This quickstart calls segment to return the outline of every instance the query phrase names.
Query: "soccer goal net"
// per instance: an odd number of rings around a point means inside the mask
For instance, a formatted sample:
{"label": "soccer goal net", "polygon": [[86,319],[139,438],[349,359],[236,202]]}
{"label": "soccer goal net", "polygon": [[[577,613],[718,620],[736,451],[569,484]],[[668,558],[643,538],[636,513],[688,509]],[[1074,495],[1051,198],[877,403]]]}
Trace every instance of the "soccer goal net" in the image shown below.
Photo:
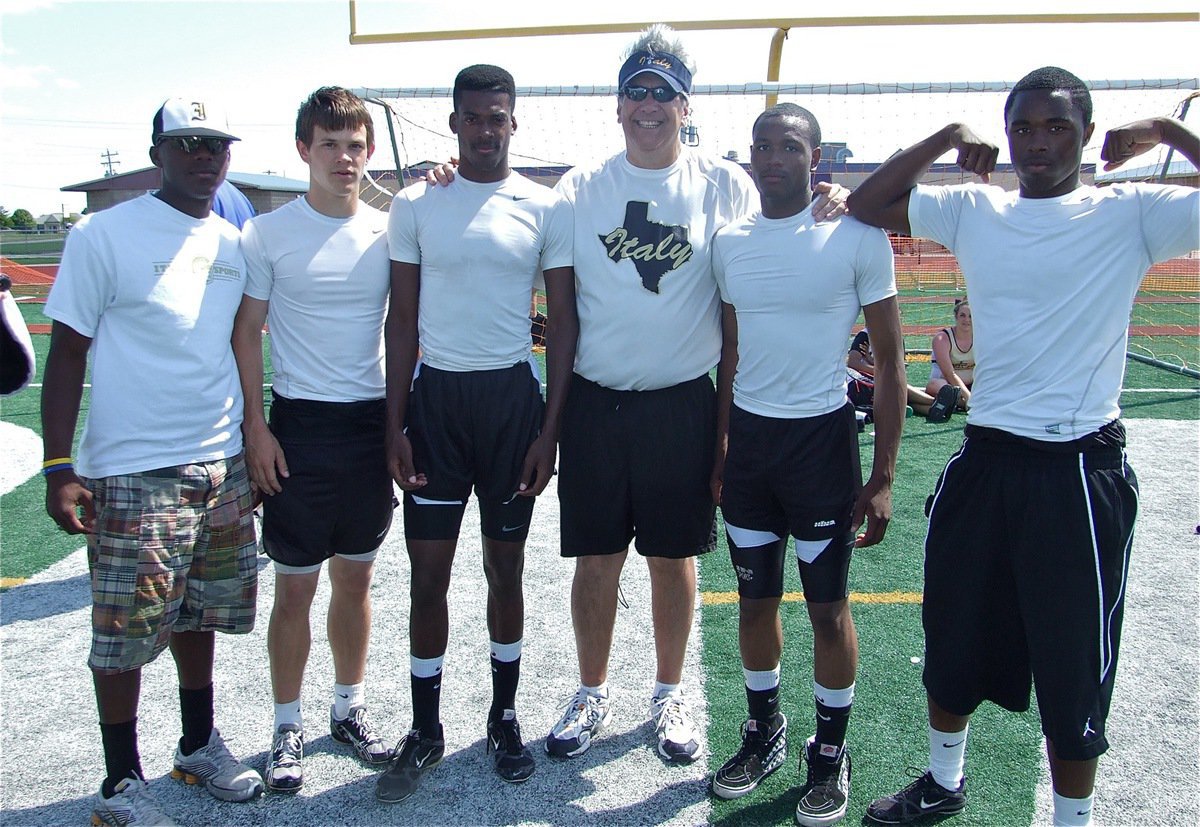
{"label": "soccer goal net", "polygon": [[[1003,103],[1013,84],[987,81],[951,82],[818,85],[767,83],[697,86],[690,100],[691,116],[681,132],[681,140],[699,150],[747,165],[752,122],[763,109],[768,95],[803,106],[817,116],[823,132],[822,155],[815,178],[854,188],[886,158],[950,122],[963,122],[1002,148],[993,182],[1011,190],[1017,188],[1003,132]],[[621,150],[625,142],[616,118],[616,88],[611,86],[519,86],[514,114],[519,126],[510,147],[511,166],[550,187],[569,167],[598,161]],[[457,142],[448,127],[452,90],[445,88],[355,89],[372,103],[381,140],[362,196],[383,210],[398,189],[424,177],[429,167],[457,155]],[[1155,115],[1173,115],[1195,125],[1198,119],[1197,78],[1170,79],[1091,80],[1096,132],[1083,157],[1083,181],[1100,185],[1124,181],[1162,181],[1197,185],[1200,181],[1188,162],[1161,147],[1108,174],[1099,158],[1104,133],[1113,126]],[[1200,252],[1157,265],[1145,277],[1130,322],[1130,356],[1200,377]],[[951,253],[927,240],[895,237],[893,241],[906,342],[913,350],[928,349],[929,334],[951,322],[951,299],[965,290],[960,269]],[[927,173],[924,183],[944,184],[971,180],[946,156]]]}

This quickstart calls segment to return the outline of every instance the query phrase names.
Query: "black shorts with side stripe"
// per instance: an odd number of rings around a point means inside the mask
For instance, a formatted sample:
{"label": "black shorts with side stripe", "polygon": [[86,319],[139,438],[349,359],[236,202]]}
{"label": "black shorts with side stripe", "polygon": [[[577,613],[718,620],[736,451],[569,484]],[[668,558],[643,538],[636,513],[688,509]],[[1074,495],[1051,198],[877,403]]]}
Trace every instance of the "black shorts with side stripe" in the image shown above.
{"label": "black shorts with side stripe", "polygon": [[529,447],[539,434],[544,418],[544,404],[538,379],[530,362],[522,362],[504,369],[456,372],[422,365],[410,392],[405,429],[411,443],[415,469],[427,476],[427,485],[414,492],[406,492],[404,499],[405,533],[409,539],[438,540],[457,538],[466,504],[473,488],[479,502],[483,536],[505,542],[523,542],[527,536],[535,498],[517,495],[520,475]]}
{"label": "black shorts with side stripe", "polygon": [[379,548],[390,527],[394,508],[393,488],[384,450],[385,400],[334,402],[286,398],[274,393],[269,414],[269,427],[283,450],[290,476],[281,480],[282,492],[263,498],[263,543],[268,556],[277,563],[297,569],[318,565],[333,555],[352,556],[367,554]]}
{"label": "black shorts with side stripe", "polygon": [[1036,690],[1043,731],[1060,759],[1088,761],[1108,749],[1105,727],[1113,686],[1122,624],[1124,592],[1138,502],[1137,479],[1124,457],[1124,427],[1116,420],[1094,434],[1069,443],[1044,443],[968,424],[962,447],[948,462],[931,500],[926,550],[923,616],[926,644],[925,684],[932,700],[951,713],[967,716],[985,699],[1015,712],[1028,709],[1031,683]]}
{"label": "black shorts with side stripe", "polygon": [[716,434],[715,390],[708,375],[662,389],[639,391],[612,390],[575,374],[564,410],[560,439],[559,490],[563,557],[618,554],[636,537],[636,549],[641,555],[680,559],[691,557],[715,549],[715,508],[709,487]]}

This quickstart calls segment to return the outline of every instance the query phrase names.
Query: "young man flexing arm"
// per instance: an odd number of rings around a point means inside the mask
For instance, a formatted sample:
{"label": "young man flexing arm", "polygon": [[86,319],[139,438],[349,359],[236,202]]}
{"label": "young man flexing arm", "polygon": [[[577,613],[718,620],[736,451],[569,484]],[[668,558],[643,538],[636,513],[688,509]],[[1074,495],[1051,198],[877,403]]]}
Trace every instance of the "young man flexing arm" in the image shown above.
{"label": "young man flexing arm", "polygon": [[[1018,82],[1005,103],[1004,122],[1019,192],[974,184],[946,187],[917,185],[922,174],[944,152],[955,149],[962,169],[984,176],[993,171],[998,150],[962,124],[950,124],[882,165],[850,198],[854,214],[869,223],[934,239],[957,255],[972,299],[977,370],[963,446],[949,461],[932,501],[925,559],[924,621],[930,752],[929,771],[901,791],[872,803],[867,816],[882,823],[904,823],[930,814],[959,812],[966,804],[963,773],[969,716],[984,699],[1015,711],[1028,708],[1031,683],[1036,688],[1052,777],[1055,824],[1089,824],[1098,757],[1109,747],[1104,728],[1114,682],[1127,567],[1137,506],[1137,480],[1125,460],[1119,402],[1131,305],[1141,279],[1152,263],[1196,250],[1200,192],[1175,185],[1119,184],[1098,189],[1080,184],[1081,151],[1092,135],[1091,97],[1082,81],[1058,67],[1043,67]],[[1156,118],[1115,128],[1106,138],[1102,156],[1111,168],[1163,141],[1196,163],[1200,158],[1200,138],[1175,120]]]}

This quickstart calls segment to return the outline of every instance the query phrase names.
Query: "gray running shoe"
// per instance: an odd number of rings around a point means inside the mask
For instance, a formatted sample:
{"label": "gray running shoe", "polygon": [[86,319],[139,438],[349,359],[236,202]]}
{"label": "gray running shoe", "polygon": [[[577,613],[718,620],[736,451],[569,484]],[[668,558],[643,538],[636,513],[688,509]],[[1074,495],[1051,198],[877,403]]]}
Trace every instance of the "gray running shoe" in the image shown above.
{"label": "gray running shoe", "polygon": [[330,725],[332,737],[338,742],[351,745],[361,760],[369,764],[387,764],[393,756],[392,750],[377,733],[372,723],[367,717],[365,705],[351,707],[349,716],[343,720],[335,718],[331,707]]}
{"label": "gray running shoe", "polygon": [[196,784],[202,781],[210,794],[221,801],[240,802],[251,800],[264,792],[263,780],[257,771],[235,759],[226,746],[218,730],[214,727],[211,732],[208,744],[189,755],[184,755],[178,745],[175,753],[172,777],[190,784]]}
{"label": "gray running shoe", "polygon": [[177,827],[177,823],[170,819],[159,807],[146,782],[134,775],[117,783],[114,794],[111,798],[104,798],[102,790],[94,796],[91,814],[91,823],[96,827],[107,825],[111,827],[130,827],[146,825],[148,827]]}

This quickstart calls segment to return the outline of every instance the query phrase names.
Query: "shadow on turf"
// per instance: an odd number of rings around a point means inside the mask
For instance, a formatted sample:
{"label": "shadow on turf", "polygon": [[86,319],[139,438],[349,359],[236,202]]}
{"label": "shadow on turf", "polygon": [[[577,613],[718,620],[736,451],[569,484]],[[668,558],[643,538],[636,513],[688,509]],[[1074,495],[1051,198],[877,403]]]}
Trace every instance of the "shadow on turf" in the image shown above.
{"label": "shadow on turf", "polygon": [[0,627],[15,622],[41,620],[87,607],[91,602],[90,577],[85,573],[62,580],[44,583],[27,584],[6,590],[0,605]]}
{"label": "shadow on turf", "polygon": [[0,809],[0,818],[5,824],[16,825],[50,825],[91,824],[88,815],[91,811],[92,802],[91,795],[57,802],[44,806],[25,808]]}

